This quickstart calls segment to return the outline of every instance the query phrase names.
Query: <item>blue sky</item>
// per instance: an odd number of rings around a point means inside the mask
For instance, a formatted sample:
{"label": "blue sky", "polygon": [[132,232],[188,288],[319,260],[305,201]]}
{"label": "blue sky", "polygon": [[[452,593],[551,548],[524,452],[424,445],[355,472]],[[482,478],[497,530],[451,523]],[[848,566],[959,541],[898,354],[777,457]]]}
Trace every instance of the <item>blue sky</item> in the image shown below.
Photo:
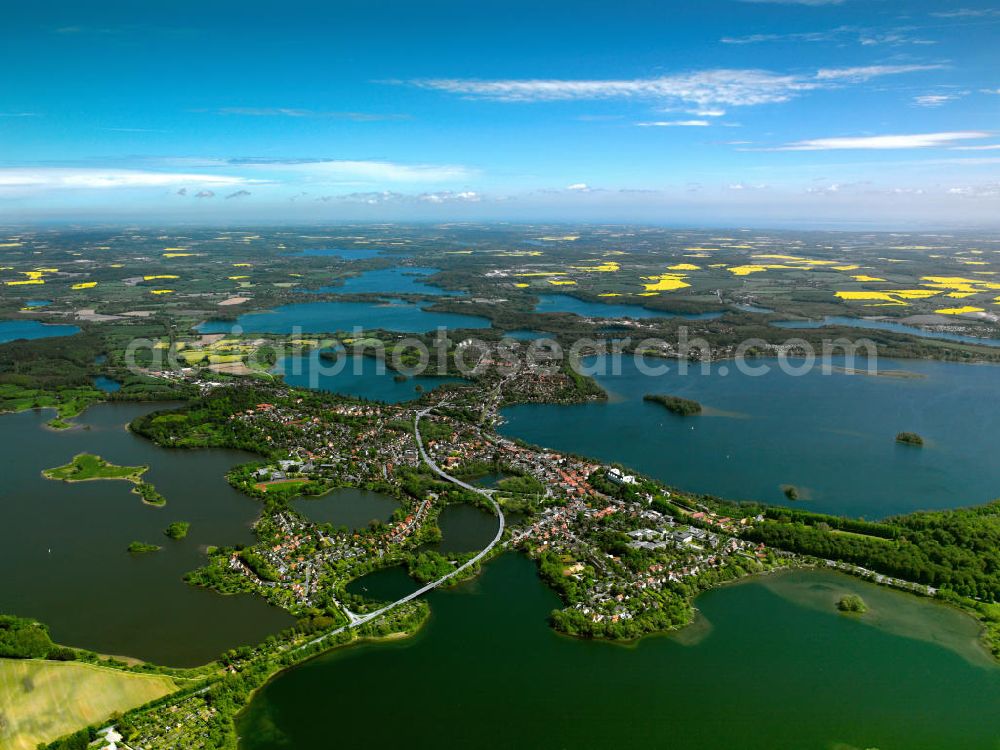
{"label": "blue sky", "polygon": [[631,221],[693,225],[824,226],[975,226],[1000,224],[1000,3],[884,0],[508,1],[184,2],[99,2],[24,2],[5,9],[0,38],[0,220],[285,221],[460,219]]}

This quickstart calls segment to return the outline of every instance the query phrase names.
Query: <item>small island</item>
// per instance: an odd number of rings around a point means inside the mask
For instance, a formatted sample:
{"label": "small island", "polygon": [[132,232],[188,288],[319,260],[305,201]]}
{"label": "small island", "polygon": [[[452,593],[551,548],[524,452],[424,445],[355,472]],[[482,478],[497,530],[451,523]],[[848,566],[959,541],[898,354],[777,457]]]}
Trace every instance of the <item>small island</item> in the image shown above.
{"label": "small island", "polygon": [[899,432],[896,437],[896,442],[907,445],[918,447],[922,447],[924,444],[924,440],[918,433],[912,432]]}
{"label": "small island", "polygon": [[837,603],[837,608],[842,612],[856,614],[862,614],[868,610],[862,598],[856,594],[849,594],[841,597]]}
{"label": "small island", "polygon": [[134,541],[128,546],[127,551],[133,555],[138,555],[151,553],[161,550],[160,546],[138,541]]}
{"label": "small island", "polygon": [[702,413],[702,406],[699,402],[675,396],[662,394],[647,394],[643,396],[644,401],[659,403],[670,411],[681,416],[694,416]]}
{"label": "small island", "polygon": [[800,498],[800,494],[799,490],[796,486],[792,485],[786,485],[782,487],[785,497],[790,501],[798,501]]}
{"label": "small island", "polygon": [[113,464],[94,454],[82,453],[76,455],[70,463],[59,467],[43,470],[42,475],[48,479],[69,482],[75,482],[101,480],[125,480],[134,484],[132,492],[140,496],[145,504],[161,507],[166,504],[166,500],[150,483],[143,481],[142,477],[148,470],[149,466],[120,466]]}
{"label": "small island", "polygon": [[169,524],[164,531],[165,536],[174,540],[179,540],[184,538],[187,536],[191,523],[180,521]]}

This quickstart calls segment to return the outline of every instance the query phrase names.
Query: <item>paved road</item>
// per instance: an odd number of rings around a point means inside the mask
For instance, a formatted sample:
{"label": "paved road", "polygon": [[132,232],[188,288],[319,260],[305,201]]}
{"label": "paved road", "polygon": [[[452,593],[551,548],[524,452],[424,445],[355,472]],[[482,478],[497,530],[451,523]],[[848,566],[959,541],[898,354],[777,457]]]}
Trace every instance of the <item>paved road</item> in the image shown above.
{"label": "paved road", "polygon": [[447,481],[483,496],[489,501],[498,517],[498,529],[492,541],[475,556],[448,574],[420,588],[408,595],[374,612],[359,616],[349,612],[350,624],[312,640],[294,650],[298,650],[310,647],[346,630],[358,627],[405,603],[413,600],[438,587],[480,561],[499,543],[505,528],[505,518],[499,505],[492,497],[493,491],[477,487],[449,475],[436,464],[425,451],[419,427],[420,419],[437,407],[429,407],[417,412],[414,423],[416,440],[421,457],[431,470]]}

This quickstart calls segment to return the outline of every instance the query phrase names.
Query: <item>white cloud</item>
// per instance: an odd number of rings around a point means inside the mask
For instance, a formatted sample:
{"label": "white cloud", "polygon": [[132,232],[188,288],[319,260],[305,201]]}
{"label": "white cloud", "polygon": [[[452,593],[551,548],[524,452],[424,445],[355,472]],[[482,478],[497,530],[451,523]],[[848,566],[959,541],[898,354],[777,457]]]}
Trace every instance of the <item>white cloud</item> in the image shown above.
{"label": "white cloud", "polygon": [[721,69],[645,79],[595,80],[535,79],[515,80],[432,79],[412,81],[417,87],[484,99],[506,102],[526,102],[632,98],[660,99],[709,107],[713,105],[742,106],[786,101],[799,92],[816,88],[818,84],[790,75],[780,75],[760,70],[734,70]]}
{"label": "white cloud", "polygon": [[590,190],[589,184],[585,183],[576,183],[567,185],[566,190],[571,191],[582,192],[586,192]]}
{"label": "white cloud", "polygon": [[717,108],[715,109],[698,109],[690,113],[700,117],[721,117],[726,114],[726,110]]}
{"label": "white cloud", "polygon": [[473,191],[464,191],[458,192],[445,191],[441,192],[424,193],[416,197],[419,201],[438,204],[452,202],[479,202],[483,199],[481,195]]}
{"label": "white cloud", "polygon": [[655,121],[637,122],[636,125],[642,127],[706,127],[712,124],[706,120],[676,120],[674,121]]}
{"label": "white cloud", "polygon": [[5,118],[14,118],[35,117],[39,114],[32,112],[0,112],[0,117]]}
{"label": "white cloud", "polygon": [[79,168],[50,168],[46,167],[24,168],[0,168],[0,187],[80,189],[166,187],[189,184],[202,185],[238,185],[253,181],[241,177],[188,173],[174,173],[119,169]]}
{"label": "white cloud", "polygon": [[784,151],[812,151],[858,149],[863,150],[924,148],[947,145],[954,141],[989,137],[990,133],[975,131],[938,132],[936,133],[824,138],[799,141],[774,149]]}
{"label": "white cloud", "polygon": [[1000,150],[1000,144],[988,144],[986,145],[953,146],[950,150],[965,151],[985,151]]}
{"label": "white cloud", "polygon": [[414,80],[405,83],[424,89],[440,91],[472,98],[511,103],[519,103],[610,99],[655,99],[670,105],[693,105],[701,110],[714,110],[727,106],[746,106],[785,102],[802,93],[843,83],[861,83],[877,77],[938,69],[945,66],[909,64],[905,65],[879,65],[822,69],[811,76],[779,74],[757,69],[717,69],[662,76],[653,78],[573,80],[561,79],[511,79],[489,80],[447,78]]}

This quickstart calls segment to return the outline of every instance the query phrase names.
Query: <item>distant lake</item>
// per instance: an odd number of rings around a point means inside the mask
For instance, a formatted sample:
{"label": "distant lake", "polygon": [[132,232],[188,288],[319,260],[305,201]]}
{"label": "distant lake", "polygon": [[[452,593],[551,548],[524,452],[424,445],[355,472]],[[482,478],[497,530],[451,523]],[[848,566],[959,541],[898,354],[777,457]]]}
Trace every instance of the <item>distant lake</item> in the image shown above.
{"label": "distant lake", "polygon": [[539,302],[534,311],[538,313],[572,313],[583,317],[614,318],[626,317],[635,319],[658,318],[673,318],[677,317],[693,320],[705,320],[716,319],[722,316],[723,312],[687,313],[677,313],[659,310],[654,310],[637,305],[614,303],[605,303],[585,301],[566,294],[541,294]]}
{"label": "distant lake", "polygon": [[735,304],[731,306],[738,310],[745,312],[757,314],[769,314],[775,312],[772,309],[752,304]]}
{"label": "distant lake", "polygon": [[53,302],[51,300],[39,299],[34,300],[27,300],[25,303],[25,307],[32,308],[39,308],[47,306]]}
{"label": "distant lake", "polygon": [[422,278],[437,273],[439,269],[426,267],[396,267],[392,268],[367,271],[345,279],[342,285],[333,285],[313,290],[317,293],[370,294],[391,293],[407,293],[429,295],[454,295],[458,293],[425,283]]}
{"label": "distant lake", "polygon": [[[305,356],[296,358],[290,357],[282,359],[273,371],[283,374],[286,382],[292,385],[389,403],[398,403],[419,398],[422,392],[430,391],[444,383],[464,382],[461,378],[442,376],[429,376],[409,377],[404,380],[396,380],[395,373],[373,357],[344,355],[340,362],[323,359],[319,350],[314,350]],[[417,392],[417,385],[423,390]]]}
{"label": "distant lake", "polygon": [[[609,392],[609,401],[571,405],[525,404],[504,408],[501,433],[545,446],[622,463],[685,490],[715,494],[726,498],[788,503],[781,488],[788,483],[801,489],[798,508],[872,518],[930,508],[954,507],[986,502],[1000,496],[1000,465],[995,458],[995,446],[1000,444],[1000,399],[996,398],[1000,367],[880,358],[879,369],[907,371],[909,378],[813,372],[798,378],[782,373],[773,359],[752,364],[770,364],[771,373],[757,378],[739,373],[732,362],[716,363],[706,375],[693,363],[687,375],[680,375],[676,361],[649,361],[653,366],[669,366],[671,371],[656,377],[639,373],[633,357],[622,357],[622,375],[596,375],[597,382]],[[647,393],[676,395],[701,402],[707,411],[701,416],[682,418],[642,398]],[[896,433],[915,430],[928,442],[922,449],[896,444]],[[590,365],[604,360],[588,359]]]}
{"label": "distant lake", "polygon": [[943,340],[996,347],[1000,347],[1000,338],[987,338],[925,329],[918,327],[895,322],[838,316],[829,316],[817,321],[811,320],[777,321],[771,324],[775,327],[789,329],[816,329],[831,326],[842,326],[862,329],[890,331],[925,338]]}
{"label": "distant lake", "polygon": [[0,322],[0,344],[19,339],[38,339],[51,337],[66,336],[77,334],[81,331],[77,326],[62,324],[44,324],[35,320],[6,320]]}
{"label": "distant lake", "polygon": [[337,257],[346,260],[360,260],[373,258],[379,256],[381,252],[381,248],[368,247],[363,248],[324,248],[306,249],[291,254],[291,256],[308,257]]}
{"label": "distant lake", "polygon": [[489,328],[490,320],[481,317],[454,313],[425,311],[418,304],[385,304],[362,302],[308,302],[285,305],[270,311],[242,314],[234,321],[211,320],[196,326],[199,333],[230,333],[234,325],[241,326],[244,332],[259,333],[292,333],[297,329],[304,333],[317,333],[350,332],[357,326],[368,330],[379,328],[398,332],[415,333],[432,331],[439,327],[455,328]]}
{"label": "distant lake", "polygon": [[[509,553],[488,564],[477,580],[427,594],[432,614],[423,631],[407,640],[360,644],[324,654],[276,677],[261,689],[238,720],[241,750],[329,747],[332,735],[344,746],[395,747],[405,726],[407,748],[473,747],[491,750],[519,745],[529,748],[682,748],[686,750],[847,750],[857,748],[995,750],[1000,724],[1000,672],[977,643],[977,623],[955,610],[826,571],[792,571],[710,591],[696,599],[700,613],[694,625],[671,636],[647,638],[629,647],[569,638],[551,632],[545,619],[560,600],[539,580],[534,562]],[[417,588],[402,569],[393,567],[351,583],[350,591],[388,601]],[[839,595],[858,591],[870,608],[861,618],[840,614],[834,606]],[[388,674],[402,700],[392,701],[390,722],[383,695]]]}
{"label": "distant lake", "polygon": [[[207,562],[204,546],[253,543],[250,525],[261,510],[259,503],[229,486],[224,475],[233,465],[254,459],[250,454],[225,450],[171,450],[158,447],[125,429],[125,425],[140,414],[171,407],[167,404],[109,404],[94,405],[75,421],[88,428],[54,432],[43,425],[52,415],[47,409],[0,416],[0,441],[5,447],[4,475],[0,488],[0,568],[20,574],[0,576],[0,597],[4,611],[38,619],[50,626],[54,641],[110,654],[123,654],[174,666],[192,666],[207,662],[229,648],[256,642],[294,623],[292,616],[251,595],[227,596],[186,585],[182,576]],[[125,481],[54,482],[41,477],[41,470],[62,465],[79,452],[92,452],[118,465],[150,465],[146,477],[168,500],[164,508],[145,506]],[[172,521],[188,521],[192,525],[187,539],[172,542],[162,531]],[[162,545],[163,550],[136,558],[125,550],[135,540]]]}

